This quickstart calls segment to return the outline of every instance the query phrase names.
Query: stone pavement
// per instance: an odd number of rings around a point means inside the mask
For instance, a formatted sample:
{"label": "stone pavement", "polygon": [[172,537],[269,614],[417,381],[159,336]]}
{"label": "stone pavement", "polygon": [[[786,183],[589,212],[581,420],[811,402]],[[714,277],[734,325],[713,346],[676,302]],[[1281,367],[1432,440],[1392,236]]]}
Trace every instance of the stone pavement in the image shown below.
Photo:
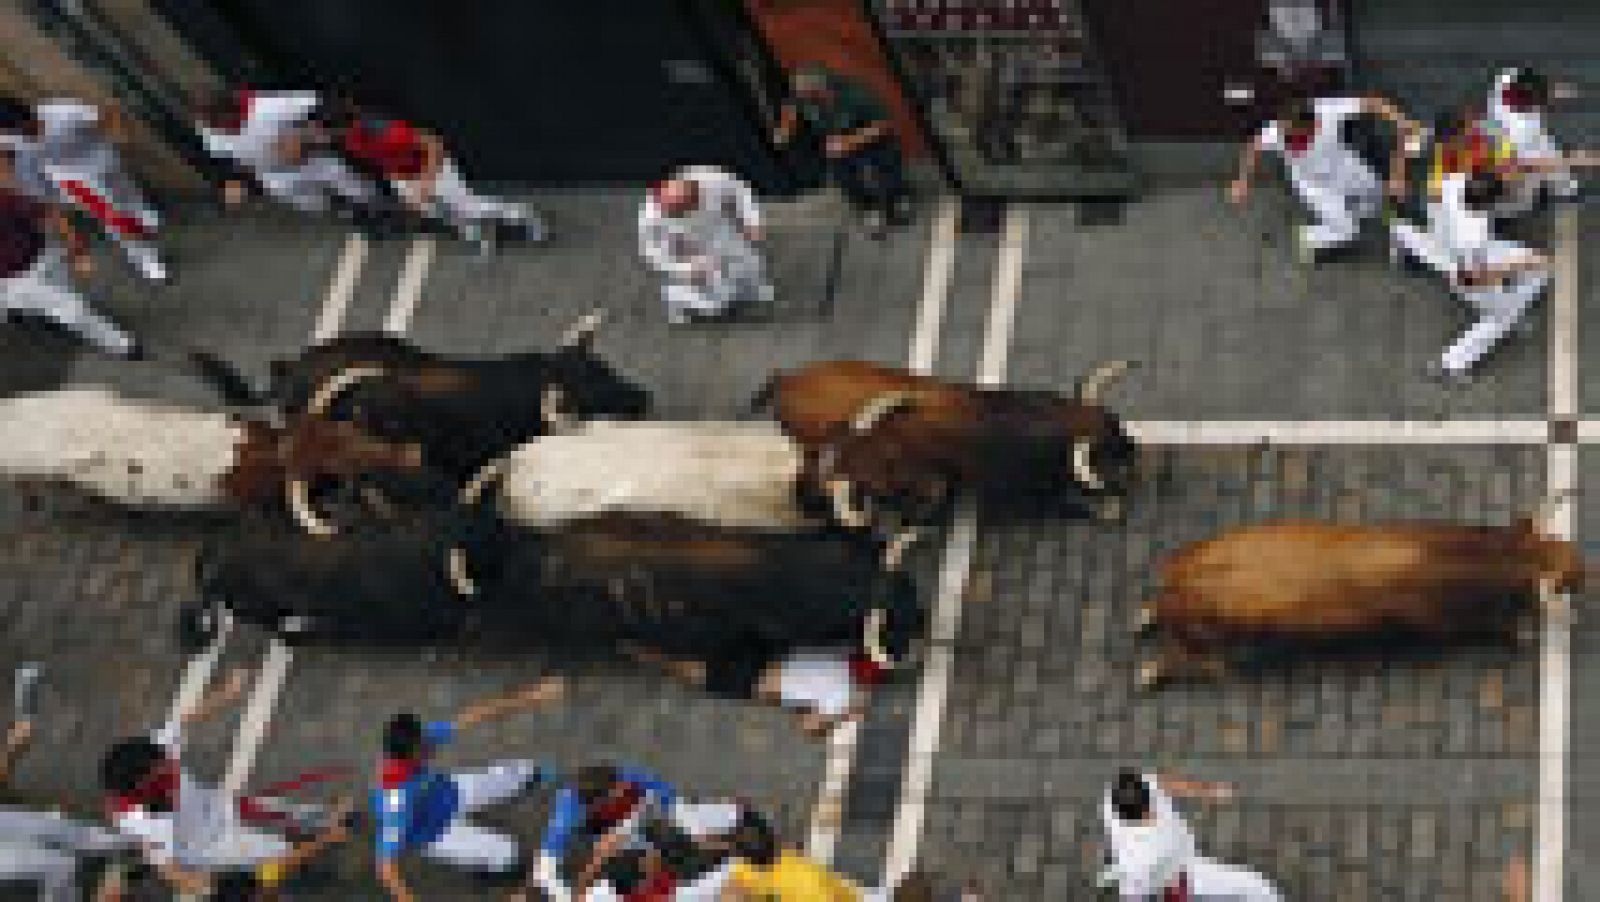
{"label": "stone pavement", "polygon": [[[1529,849],[1534,816],[1538,698],[1536,646],[1390,651],[1380,660],[1307,660],[1206,684],[1135,693],[1131,675],[1143,651],[1128,626],[1161,555],[1231,525],[1290,515],[1358,521],[1419,517],[1504,522],[1544,493],[1544,447],[1173,448],[1160,453],[1170,478],[1137,491],[1126,524],[997,517],[983,511],[919,857],[946,875],[979,877],[996,900],[1092,898],[1099,787],[1123,763],[1158,766],[1239,784],[1240,801],[1211,811],[1185,806],[1207,851],[1265,869],[1294,900],[1489,899],[1508,854]],[[1247,215],[1224,208],[1219,185],[1160,185],[1116,226],[1082,227],[1071,208],[1032,207],[1007,382],[1065,389],[1102,359],[1128,356],[1145,364],[1110,393],[1111,404],[1135,420],[1543,417],[1548,315],[1492,357],[1478,385],[1450,393],[1416,378],[1465,318],[1431,281],[1391,273],[1375,246],[1308,272],[1287,259],[1285,201],[1264,189]],[[771,232],[781,301],[770,321],[667,329],[632,244],[634,196],[604,193],[535,198],[558,234],[554,243],[483,259],[446,241],[436,248],[408,334],[430,349],[489,354],[549,344],[574,317],[602,305],[613,315],[596,348],[657,391],[661,417],[734,417],[770,370],[817,359],[858,357],[903,364],[922,298],[929,219],[882,245],[851,238],[830,281],[837,218],[824,206],[778,214]],[[0,493],[0,664],[42,659],[48,668],[38,753],[18,775],[26,789],[87,803],[104,743],[163,715],[185,664],[172,649],[172,614],[191,592],[189,555],[209,521],[115,512],[56,490]],[[773,812],[787,835],[802,842],[822,776],[824,748],[805,741],[778,712],[702,698],[619,662],[595,662],[573,670],[568,703],[463,737],[452,762],[524,754],[568,766],[608,756],[656,767],[696,795],[740,793]],[[263,377],[265,361],[304,344],[347,236],[267,213],[217,224],[210,210],[175,216],[177,286],[160,292],[134,284],[109,255],[100,277],[108,309],[156,341],[205,344]],[[377,654],[317,649],[297,651],[250,782],[256,786],[330,760],[365,767],[384,718],[403,705],[431,715],[546,672],[545,655]],[[850,873],[874,881],[899,799],[916,679],[883,690],[856,749],[835,859]],[[69,380],[110,380],[128,391],[204,404],[207,395],[190,378],[156,363],[112,363],[8,326],[0,334],[0,391],[13,392]],[[996,271],[996,235],[961,235],[934,371],[970,381],[979,355]],[[344,326],[376,329],[387,317],[411,244],[402,240],[371,245]],[[425,898],[487,898],[484,887],[428,866],[415,868]],[[226,720],[195,734],[201,772],[220,773],[236,729]],[[1594,705],[1593,630],[1575,637],[1574,711]],[[548,793],[538,792],[495,818],[523,838],[535,837]],[[326,898],[376,898],[359,851],[337,866],[352,876]],[[249,634],[230,641],[223,665],[259,666],[264,643]],[[931,541],[916,554],[917,576],[931,603],[941,542]],[[1574,801],[1594,798],[1593,763],[1573,778]],[[1573,862],[1581,828],[1594,837],[1593,807],[1574,812]],[[1586,507],[1579,535],[1595,535],[1594,505]],[[1594,214],[1584,220],[1584,247],[1594,247]],[[1597,291],[1589,253],[1580,285]]]}

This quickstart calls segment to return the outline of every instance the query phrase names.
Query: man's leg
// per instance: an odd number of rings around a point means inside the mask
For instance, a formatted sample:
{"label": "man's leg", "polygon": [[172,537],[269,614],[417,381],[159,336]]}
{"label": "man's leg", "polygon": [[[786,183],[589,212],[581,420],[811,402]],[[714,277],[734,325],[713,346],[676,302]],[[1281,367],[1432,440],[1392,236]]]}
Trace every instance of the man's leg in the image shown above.
{"label": "man's leg", "polygon": [[848,156],[829,160],[830,168],[837,183],[848,201],[859,210],[873,209],[876,195],[868,165],[860,153]]}
{"label": "man's leg", "polygon": [[136,342],[125,332],[108,319],[95,312],[70,283],[64,250],[50,249],[31,272],[6,281],[0,288],[0,305],[9,310],[25,310],[48,318],[108,353],[117,356],[128,356],[136,350]]}
{"label": "man's leg", "polygon": [[469,814],[509,800],[521,794],[531,785],[541,780],[545,772],[536,762],[524,759],[503,760],[480,770],[450,772],[450,777],[460,793],[462,814]]}
{"label": "man's leg", "polygon": [[892,137],[877,141],[864,149],[876,178],[882,210],[889,219],[899,224],[906,220],[904,202],[908,194],[904,171],[904,162],[898,141]]}
{"label": "man's leg", "polygon": [[1353,240],[1359,232],[1359,222],[1341,186],[1305,180],[1295,180],[1296,193],[1317,222],[1302,227],[1299,237],[1301,247],[1311,251],[1318,251],[1343,245]]}
{"label": "man's leg", "polygon": [[73,856],[48,847],[20,842],[0,841],[0,881],[32,881],[37,883],[41,902],[76,902],[79,898],[76,882],[77,861]]}
{"label": "man's leg", "polygon": [[1464,374],[1511,330],[1526,310],[1543,290],[1549,279],[1548,273],[1536,272],[1521,276],[1509,286],[1499,289],[1478,291],[1466,296],[1469,302],[1483,310],[1481,318],[1444,353],[1440,364],[1446,371],[1457,375]]}
{"label": "man's leg", "polygon": [[470,822],[462,813],[449,827],[444,835],[421,850],[424,856],[437,861],[472,870],[502,873],[514,870],[519,865],[519,849],[515,840],[505,835]]}
{"label": "man's leg", "polygon": [[523,205],[479,194],[470,187],[454,161],[446,158],[442,164],[435,185],[434,201],[443,211],[445,218],[460,231],[474,225],[480,226],[495,221],[523,228],[531,240],[540,240],[544,233],[543,221]]}
{"label": "man's leg", "polygon": [[1189,871],[1194,897],[1203,900],[1214,899],[1232,902],[1282,902],[1283,897],[1264,876],[1255,871],[1245,867],[1226,864],[1209,858],[1198,857],[1190,863]]}
{"label": "man's leg", "polygon": [[129,177],[121,171],[114,169],[89,177],[62,177],[58,183],[64,196],[76,207],[88,213],[120,248],[141,275],[150,281],[163,282],[167,280],[167,270],[156,244],[155,231],[159,223],[159,218]]}

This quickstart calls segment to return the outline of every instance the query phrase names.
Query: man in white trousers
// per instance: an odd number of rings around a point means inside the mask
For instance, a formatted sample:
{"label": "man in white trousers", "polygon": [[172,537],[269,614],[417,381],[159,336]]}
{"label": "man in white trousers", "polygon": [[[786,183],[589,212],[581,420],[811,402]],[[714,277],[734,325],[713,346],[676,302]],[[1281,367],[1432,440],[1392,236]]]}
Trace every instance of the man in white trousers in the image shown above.
{"label": "man in white trousers", "polygon": [[1111,865],[1101,880],[1114,882],[1123,902],[1281,902],[1282,896],[1262,875],[1243,867],[1227,865],[1200,855],[1191,830],[1176,809],[1169,793],[1220,801],[1233,797],[1227,785],[1201,783],[1124,770],[1103,798],[1101,809],[1110,847]]}
{"label": "man in white trousers", "polygon": [[111,321],[93,310],[75,284],[75,277],[92,271],[92,263],[80,236],[59,208],[29,196],[16,189],[13,153],[0,148],[0,319],[12,313],[25,313],[47,318],[113,356],[136,359],[144,354],[135,340]]}
{"label": "man in white trousers", "polygon": [[552,677],[511,695],[470,705],[451,720],[425,723],[407,712],[391,720],[384,734],[384,752],[371,800],[377,824],[376,870],[378,878],[396,902],[415,899],[399,867],[407,852],[484,873],[503,874],[515,871],[521,859],[516,839],[473,822],[471,816],[485,808],[508,801],[550,775],[531,760],[505,760],[479,770],[444,772],[431,767],[432,754],[459,732],[484,722],[557,701],[563,694],[564,682]]}
{"label": "man in white trousers", "polygon": [[1550,85],[1540,73],[1525,67],[1504,69],[1496,77],[1485,103],[1482,125],[1489,134],[1506,143],[1517,163],[1541,165],[1540,169],[1523,173],[1508,184],[1510,190],[1498,213],[1502,215],[1520,215],[1533,209],[1544,190],[1555,199],[1572,199],[1577,196],[1579,185],[1570,168],[1562,162],[1563,154],[1548,129],[1544,116],[1551,100],[1574,97],[1577,92],[1567,84]]}
{"label": "man in white trousers", "polygon": [[[223,872],[250,870],[291,855],[295,852],[284,831],[307,831],[327,813],[319,807],[266,796],[239,797],[196,780],[183,765],[184,729],[232,707],[243,695],[249,672],[240,668],[224,686],[207,694],[192,708],[150,735],[122,740],[110,747],[101,765],[107,815],[115,831],[139,847],[146,862],[177,892],[203,895],[211,890],[215,876]],[[297,780],[295,786],[328,779],[327,775],[307,775]]]}
{"label": "man in white trousers", "polygon": [[[78,856],[107,854],[123,847],[126,843],[118,837],[96,826],[67,818],[59,811],[0,804],[0,883],[31,881],[38,887],[40,902],[77,902],[81,898],[77,882]],[[10,802],[9,782],[16,762],[33,736],[31,720],[17,720],[12,724],[0,749],[0,796]]]}
{"label": "man in white trousers", "polygon": [[503,228],[515,231],[522,240],[533,242],[545,241],[548,231],[542,218],[524,205],[479,193],[470,187],[439,135],[400,119],[380,116],[352,107],[346,110],[338,128],[344,154],[382,175],[399,198],[416,214],[442,223],[485,253],[492,251],[496,229]]}
{"label": "man in white trousers", "polygon": [[116,146],[126,139],[126,123],[120,110],[63,98],[29,104],[10,98],[0,98],[0,144],[13,151],[24,192],[45,192],[34,196],[80,209],[96,221],[112,241],[118,245],[142,277],[160,284],[168,280],[168,270],[155,242],[160,218],[126,170]]}
{"label": "man in white trousers", "polygon": [[689,166],[652,185],[639,214],[638,227],[642,253],[648,265],[665,277],[662,295],[670,323],[688,323],[692,316],[720,315],[738,301],[772,302],[775,290],[767,279],[759,244],[763,237],[761,219],[751,188],[733,174],[712,166]]}
{"label": "man in white trousers", "polygon": [[1311,213],[1314,221],[1302,227],[1296,239],[1301,259],[1313,263],[1321,252],[1349,244],[1358,236],[1362,222],[1382,210],[1384,183],[1345,141],[1341,130],[1351,118],[1362,115],[1380,116],[1394,124],[1401,133],[1392,159],[1388,182],[1390,195],[1402,198],[1406,190],[1404,162],[1409,149],[1413,148],[1421,133],[1420,126],[1407,118],[1392,104],[1380,97],[1330,97],[1290,102],[1277,120],[1267,123],[1243,151],[1240,172],[1229,188],[1231,202],[1241,207],[1248,200],[1251,184],[1263,153],[1271,150],[1283,157],[1294,192]]}
{"label": "man in white trousers", "polygon": [[1443,353],[1435,373],[1446,380],[1463,381],[1473,366],[1497,344],[1518,322],[1550,281],[1550,264],[1545,255],[1524,244],[1494,236],[1491,210],[1504,198],[1505,183],[1492,173],[1482,172],[1446,180],[1440,210],[1441,223],[1427,232],[1403,221],[1392,224],[1393,238],[1402,250],[1442,275],[1453,293],[1478,313],[1478,321]]}
{"label": "man in white trousers", "polygon": [[[336,206],[356,213],[366,210],[380,198],[375,185],[352,168],[334,149],[335,139],[321,121],[326,98],[313,91],[258,91],[239,89],[225,91],[200,105],[198,131],[209,153],[239,168],[239,176],[249,175],[273,199],[302,212],[323,213]],[[224,203],[235,207],[246,198],[246,182],[240,176],[224,182]]]}

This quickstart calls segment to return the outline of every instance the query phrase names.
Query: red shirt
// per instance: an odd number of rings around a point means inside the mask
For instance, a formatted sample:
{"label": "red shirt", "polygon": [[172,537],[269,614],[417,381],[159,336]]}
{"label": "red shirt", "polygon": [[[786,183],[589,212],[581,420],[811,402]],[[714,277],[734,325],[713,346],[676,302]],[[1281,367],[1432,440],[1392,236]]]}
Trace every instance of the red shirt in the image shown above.
{"label": "red shirt", "polygon": [[349,128],[344,134],[344,149],[351,156],[377,168],[385,175],[392,178],[409,179],[419,176],[424,169],[425,155],[418,130],[406,123],[398,120],[383,120],[361,119]]}
{"label": "red shirt", "polygon": [[46,206],[32,199],[6,189],[0,189],[0,278],[8,278],[28,272],[45,247],[45,224]]}

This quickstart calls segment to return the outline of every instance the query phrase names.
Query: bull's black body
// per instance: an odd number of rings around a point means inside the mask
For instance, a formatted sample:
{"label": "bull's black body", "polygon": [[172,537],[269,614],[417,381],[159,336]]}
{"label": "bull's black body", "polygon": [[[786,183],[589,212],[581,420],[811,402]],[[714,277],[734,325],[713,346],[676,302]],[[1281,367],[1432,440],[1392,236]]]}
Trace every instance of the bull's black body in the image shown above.
{"label": "bull's black body", "polygon": [[[905,574],[883,571],[875,544],[837,535],[752,534],[696,525],[677,519],[602,518],[552,534],[465,516],[446,524],[434,517],[375,533],[320,541],[293,535],[241,535],[214,540],[199,558],[199,582],[206,605],[226,608],[238,621],[282,631],[291,616],[305,619],[288,637],[303,642],[368,645],[431,645],[464,642],[550,647],[567,650],[612,650],[627,643],[698,660],[768,660],[798,647],[857,647],[866,611],[875,606],[887,610],[885,645],[898,658],[922,632],[924,617]],[[465,599],[453,591],[445,565],[447,548],[465,541],[478,595]]]}
{"label": "bull's black body", "polygon": [[453,357],[431,353],[393,335],[374,332],[345,334],[308,350],[295,359],[272,362],[270,396],[288,411],[304,410],[317,386],[346,367],[368,365],[385,367],[385,377],[362,381],[338,398],[329,410],[329,416],[354,419],[374,434],[390,439],[421,442],[431,464],[457,479],[468,479],[482,464],[547,431],[541,404],[546,390],[554,385],[562,390],[565,413],[578,418],[601,416],[640,418],[650,412],[650,392],[622,377],[583,342],[551,352],[525,352],[489,359]]}

